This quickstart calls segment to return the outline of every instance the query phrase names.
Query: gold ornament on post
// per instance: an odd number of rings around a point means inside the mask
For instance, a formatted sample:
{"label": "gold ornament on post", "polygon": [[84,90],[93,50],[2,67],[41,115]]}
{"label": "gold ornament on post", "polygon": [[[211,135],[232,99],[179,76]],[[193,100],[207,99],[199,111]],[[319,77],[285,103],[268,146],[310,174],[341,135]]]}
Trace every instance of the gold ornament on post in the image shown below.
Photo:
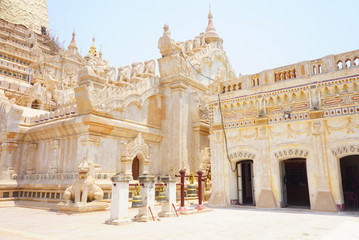
{"label": "gold ornament on post", "polygon": [[136,186],[135,186],[133,199],[132,202],[132,208],[139,208],[143,206],[141,194],[140,196],[140,185],[138,182]]}
{"label": "gold ornament on post", "polygon": [[165,185],[166,184],[162,183],[160,189],[160,190],[156,199],[158,203],[159,202],[166,202],[168,201],[166,195],[165,190],[164,192]]}
{"label": "gold ornament on post", "polygon": [[197,188],[195,183],[194,185],[194,175],[195,174],[191,173],[189,178],[189,182],[191,183],[188,184],[187,193],[187,197],[197,197]]}

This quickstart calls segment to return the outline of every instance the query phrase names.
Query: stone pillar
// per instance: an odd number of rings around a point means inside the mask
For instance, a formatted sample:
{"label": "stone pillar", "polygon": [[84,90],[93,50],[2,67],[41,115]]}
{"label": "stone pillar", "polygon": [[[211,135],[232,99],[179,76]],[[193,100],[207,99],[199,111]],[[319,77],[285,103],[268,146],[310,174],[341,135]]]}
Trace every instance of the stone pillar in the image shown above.
{"label": "stone pillar", "polygon": [[[261,149],[261,153],[253,164],[253,174],[255,174],[254,179],[257,183],[253,185],[256,193],[257,193],[255,197],[256,207],[261,208],[276,208],[277,204],[276,200],[272,191],[272,182],[270,168],[270,157],[268,160],[268,156],[270,156],[270,148],[269,143],[268,128],[264,126],[258,128],[258,137],[260,141],[258,141],[258,148]],[[269,123],[267,118],[262,118],[258,120],[265,124]],[[261,189],[256,189],[259,185]]]}
{"label": "stone pillar", "polygon": [[141,192],[143,207],[139,208],[139,213],[135,216],[134,220],[137,221],[142,222],[146,222],[150,220],[152,216],[151,215],[150,208],[151,210],[154,215],[155,195],[155,177],[151,175],[143,175],[138,177],[138,179],[141,185],[143,184],[143,187],[141,187]]}
{"label": "stone pillar", "polygon": [[107,220],[105,224],[118,225],[124,224],[132,222],[131,221],[129,217],[128,205],[129,185],[130,178],[125,175],[117,174],[111,178],[112,182],[112,195],[111,202],[110,219]]}
{"label": "stone pillar", "polygon": [[132,179],[132,164],[133,158],[130,158],[126,156],[122,156],[121,158],[121,162],[123,171],[126,175],[127,176],[131,177]]}
{"label": "stone pillar", "polygon": [[90,163],[91,162],[96,163],[96,161],[98,151],[99,153],[98,148],[101,144],[101,137],[99,136],[97,136],[91,133],[88,133],[82,138],[81,143],[81,148],[78,150],[78,154],[77,154],[80,159],[79,160],[83,158],[84,157],[86,157]]}
{"label": "stone pillar", "polygon": [[188,146],[189,130],[189,91],[186,85],[178,79],[172,81],[165,90],[166,94],[166,118],[163,124],[163,131],[166,132],[161,144],[162,153],[161,151],[162,159],[167,159],[163,163],[163,167],[165,172],[173,176],[180,169],[189,169],[189,150]]}
{"label": "stone pillar", "polygon": [[18,146],[18,143],[9,141],[7,142],[3,142],[0,146],[0,180],[11,180],[12,176],[13,173],[14,175],[13,166],[13,157],[14,153]]}
{"label": "stone pillar", "polygon": [[[331,193],[330,188],[328,168],[327,155],[326,149],[324,132],[322,120],[313,120],[312,141],[313,145],[312,158],[313,164],[315,167],[315,173],[317,186],[315,194],[316,195],[314,201],[310,201],[312,202],[311,209],[315,211],[329,211],[336,212],[337,208]],[[314,118],[315,114],[311,114],[311,118]],[[314,182],[312,181],[308,181],[309,184]]]}
{"label": "stone pillar", "polygon": [[212,132],[210,136],[211,160],[212,184],[212,191],[211,196],[209,200],[209,206],[218,207],[224,207],[229,206],[230,203],[228,178],[223,176],[229,176],[228,170],[229,172],[230,166],[227,159],[226,160],[223,135],[223,131],[218,131],[216,132]]}
{"label": "stone pillar", "polygon": [[176,148],[172,149],[174,154],[172,157],[176,160],[172,163],[178,164],[176,169],[189,169],[188,156],[188,114],[189,102],[188,98],[187,87],[183,84],[178,82],[172,84],[171,87],[172,95],[171,100],[173,100],[171,104],[171,111],[173,111],[172,126],[172,143],[175,143]]}
{"label": "stone pillar", "polygon": [[51,155],[49,170],[48,168],[48,173],[53,174],[58,172],[59,153],[60,143],[60,139],[53,139],[52,141],[51,139],[50,146],[51,150],[50,157]]}
{"label": "stone pillar", "polygon": [[174,178],[170,176],[163,176],[165,177],[161,177],[162,183],[163,181],[166,185],[165,189],[167,201],[166,203],[162,203],[162,210],[159,214],[160,217],[172,217],[176,215],[175,212],[173,205],[175,206],[176,202],[176,178]]}
{"label": "stone pillar", "polygon": [[[147,159],[146,159],[144,160],[143,161],[143,166],[142,173],[143,175],[148,174],[149,174],[151,161]],[[141,172],[140,173],[141,175]]]}
{"label": "stone pillar", "polygon": [[34,174],[36,171],[36,165],[37,155],[38,143],[30,143],[29,145],[29,149],[26,166],[25,172],[26,170],[26,174]]}

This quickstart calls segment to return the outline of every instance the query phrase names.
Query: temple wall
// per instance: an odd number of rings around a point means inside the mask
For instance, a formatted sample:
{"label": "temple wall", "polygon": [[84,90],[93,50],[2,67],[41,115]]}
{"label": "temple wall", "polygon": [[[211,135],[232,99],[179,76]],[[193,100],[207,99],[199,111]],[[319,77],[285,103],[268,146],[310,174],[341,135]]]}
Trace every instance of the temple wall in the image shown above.
{"label": "temple wall", "polygon": [[[216,93],[211,96],[211,158],[212,171],[214,176],[223,176],[223,179],[213,179],[213,195],[210,201],[211,205],[226,206],[239,201],[238,193],[237,172],[232,172],[238,162],[245,160],[253,160],[254,204],[258,207],[265,207],[276,208],[285,205],[283,181],[283,161],[295,158],[306,159],[306,166],[310,206],[312,210],[325,211],[337,211],[343,209],[344,202],[340,162],[340,158],[358,154],[359,127],[358,88],[359,64],[358,51],[352,51],[347,53],[332,55],[323,58],[265,71],[257,75],[240,76],[241,82],[229,81],[222,82],[216,81],[209,88]],[[298,75],[287,75],[289,69],[300,69],[304,65],[302,73],[295,71]],[[220,93],[220,103],[217,94],[221,90],[226,90]],[[225,195],[225,201],[217,196]],[[226,141],[227,141],[229,160],[227,156]],[[244,89],[233,89],[239,85]],[[282,76],[294,78],[282,79]],[[267,76],[269,81],[263,81]],[[225,127],[225,137],[222,128]],[[276,76],[271,79],[270,75]]]}
{"label": "temple wall", "polygon": [[18,24],[22,24],[29,28],[31,26],[35,32],[40,33],[41,31],[41,26],[45,27],[48,32],[49,28],[48,17],[47,1],[45,0],[2,0],[0,3],[0,17],[10,22]]}

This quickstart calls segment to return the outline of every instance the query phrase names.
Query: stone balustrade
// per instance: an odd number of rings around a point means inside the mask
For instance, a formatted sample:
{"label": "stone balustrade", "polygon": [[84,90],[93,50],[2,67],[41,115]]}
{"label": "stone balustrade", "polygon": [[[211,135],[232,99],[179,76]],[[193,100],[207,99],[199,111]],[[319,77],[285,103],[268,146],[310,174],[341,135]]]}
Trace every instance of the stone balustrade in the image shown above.
{"label": "stone balustrade", "polygon": [[75,115],[78,113],[77,110],[76,105],[72,105],[70,106],[65,107],[46,113],[42,114],[37,116],[24,118],[22,123],[37,124],[39,124],[54,120],[55,119],[59,119],[64,118]]}
{"label": "stone balustrade", "polygon": [[290,81],[302,78],[307,78],[315,75],[328,73],[353,68],[359,67],[359,50],[353,51],[335,55],[331,55],[318,59],[307,61],[305,61],[290,65],[268,70],[256,74],[239,76],[238,78],[225,81],[215,81],[209,86],[211,94],[225,93],[242,90],[243,89],[249,89],[258,87],[283,81]]}

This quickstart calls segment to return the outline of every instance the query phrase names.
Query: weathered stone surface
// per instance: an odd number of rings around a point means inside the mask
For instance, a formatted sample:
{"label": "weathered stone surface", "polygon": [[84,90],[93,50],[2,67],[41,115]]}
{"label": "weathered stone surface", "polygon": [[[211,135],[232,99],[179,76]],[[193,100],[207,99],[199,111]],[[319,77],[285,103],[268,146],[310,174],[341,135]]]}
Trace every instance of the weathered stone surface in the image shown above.
{"label": "weathered stone surface", "polygon": [[24,26],[28,27],[32,27],[35,32],[40,33],[42,26],[49,30],[48,18],[47,5],[47,0],[2,0],[0,3],[0,14],[1,18],[13,23],[26,25]]}

